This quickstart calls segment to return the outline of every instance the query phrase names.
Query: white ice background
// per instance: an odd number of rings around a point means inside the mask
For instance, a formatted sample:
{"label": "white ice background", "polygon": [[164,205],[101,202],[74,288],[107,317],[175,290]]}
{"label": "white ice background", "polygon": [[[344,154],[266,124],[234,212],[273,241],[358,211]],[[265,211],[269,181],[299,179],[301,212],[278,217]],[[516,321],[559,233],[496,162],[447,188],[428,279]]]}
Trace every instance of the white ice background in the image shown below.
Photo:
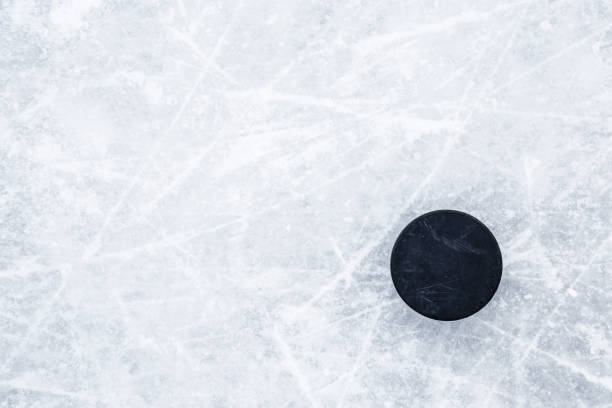
{"label": "white ice background", "polygon": [[[563,407],[612,407],[612,238],[612,2],[608,0],[279,0],[207,1],[185,0],[0,0],[0,407]],[[469,212],[487,224],[500,242],[504,263],[503,279],[495,298],[478,314],[457,322],[434,322],[411,311],[396,295],[389,275],[389,252],[398,233],[416,215],[443,207]]]}

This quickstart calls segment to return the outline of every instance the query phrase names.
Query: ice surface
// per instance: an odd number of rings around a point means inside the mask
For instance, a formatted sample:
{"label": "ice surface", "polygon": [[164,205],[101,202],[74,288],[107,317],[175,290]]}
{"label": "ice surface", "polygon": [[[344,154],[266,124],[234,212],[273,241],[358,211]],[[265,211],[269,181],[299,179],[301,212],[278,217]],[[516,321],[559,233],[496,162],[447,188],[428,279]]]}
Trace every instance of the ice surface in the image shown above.
{"label": "ice surface", "polygon": [[[482,407],[611,407],[612,398],[612,238],[612,4],[609,0],[458,1],[395,0],[237,1],[9,0],[0,2],[0,407],[264,407],[341,406]],[[490,226],[502,249],[505,270],[498,293],[484,310],[457,323],[428,320],[410,310],[397,296],[389,276],[389,254],[397,234],[416,215],[444,207],[469,212]]]}

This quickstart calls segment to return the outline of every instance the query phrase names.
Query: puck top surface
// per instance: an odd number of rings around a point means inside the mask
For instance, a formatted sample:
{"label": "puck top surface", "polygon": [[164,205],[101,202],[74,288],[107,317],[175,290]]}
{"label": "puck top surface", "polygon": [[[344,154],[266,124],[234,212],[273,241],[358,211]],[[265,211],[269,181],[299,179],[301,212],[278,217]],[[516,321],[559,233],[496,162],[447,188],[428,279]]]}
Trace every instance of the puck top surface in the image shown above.
{"label": "puck top surface", "polygon": [[486,305],[494,295],[500,282],[502,273],[502,258],[498,244],[490,230],[481,222],[471,215],[456,210],[437,210],[422,215],[410,222],[400,234],[393,248],[391,259],[391,274],[394,285],[401,298],[415,311],[427,317],[438,320],[458,320],[474,314]]}

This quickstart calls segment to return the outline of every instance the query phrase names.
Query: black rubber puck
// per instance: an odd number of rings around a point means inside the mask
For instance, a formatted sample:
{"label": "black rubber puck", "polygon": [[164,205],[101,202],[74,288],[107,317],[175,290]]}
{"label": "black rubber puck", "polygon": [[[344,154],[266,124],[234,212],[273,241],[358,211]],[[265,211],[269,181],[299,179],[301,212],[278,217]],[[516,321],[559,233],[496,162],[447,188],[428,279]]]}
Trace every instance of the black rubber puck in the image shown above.
{"label": "black rubber puck", "polygon": [[400,234],[393,248],[391,258],[391,274],[394,286],[400,296],[413,310],[429,318],[448,321],[462,319],[479,311],[491,300],[499,285],[502,273],[502,259],[499,245],[490,230],[476,218],[463,212],[451,210],[437,210],[422,215],[410,222]]}

